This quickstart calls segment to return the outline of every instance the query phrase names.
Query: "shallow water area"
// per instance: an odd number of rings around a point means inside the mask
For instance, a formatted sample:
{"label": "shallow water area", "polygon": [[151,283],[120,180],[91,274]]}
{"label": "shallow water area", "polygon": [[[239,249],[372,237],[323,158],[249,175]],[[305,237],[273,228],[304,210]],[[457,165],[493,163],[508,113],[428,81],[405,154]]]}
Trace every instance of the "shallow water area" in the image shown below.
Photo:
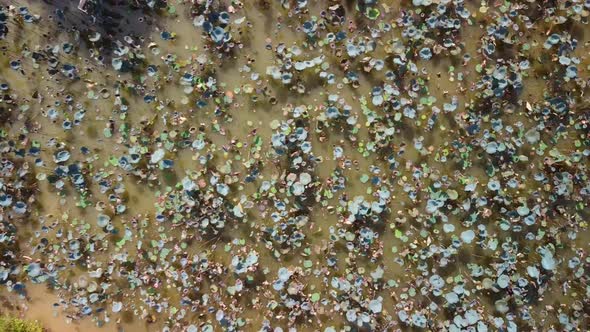
{"label": "shallow water area", "polygon": [[7,254],[0,261],[0,293],[10,312],[41,322],[49,331],[273,331],[472,330],[580,330],[589,324],[586,309],[590,292],[588,246],[590,139],[588,32],[589,4],[582,1],[542,3],[519,1],[494,3],[453,0],[371,1],[268,1],[93,0],[77,1],[1,1],[0,26],[0,249]]}

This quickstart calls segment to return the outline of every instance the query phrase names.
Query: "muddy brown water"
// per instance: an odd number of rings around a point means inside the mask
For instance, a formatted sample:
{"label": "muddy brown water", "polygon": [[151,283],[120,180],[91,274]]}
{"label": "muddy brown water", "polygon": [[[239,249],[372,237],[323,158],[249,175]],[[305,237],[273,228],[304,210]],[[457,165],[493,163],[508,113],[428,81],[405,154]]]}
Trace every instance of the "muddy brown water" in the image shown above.
{"label": "muddy brown water", "polygon": [[[48,77],[28,64],[24,65],[25,76],[8,68],[9,59],[21,53],[66,41],[73,37],[71,32],[52,28],[50,24],[24,25],[21,31],[0,60],[0,76],[18,91],[20,103],[28,102],[31,108],[8,129],[13,137],[23,129],[25,117],[38,124],[42,130],[28,135],[29,139],[45,142],[51,137],[72,146],[85,146],[90,149],[93,169],[117,174],[126,190],[128,214],[142,218],[156,213],[155,201],[167,186],[138,183],[119,170],[108,167],[108,158],[126,153],[103,136],[103,130],[109,118],[130,123],[154,121],[154,133],[160,133],[171,128],[165,124],[166,112],[180,111],[187,120],[181,127],[205,125],[208,136],[218,148],[232,141],[252,143],[252,129],[264,139],[262,148],[255,153],[263,157],[270,147],[271,121],[286,119],[284,108],[289,105],[317,105],[326,100],[329,94],[336,93],[359,114],[357,142],[368,142],[368,131],[363,119],[359,97],[369,95],[371,82],[362,77],[359,90],[346,86],[313,87],[302,94],[275,89],[269,93],[278,99],[277,105],[261,102],[253,103],[248,95],[236,94],[235,105],[229,112],[230,122],[223,122],[214,115],[211,108],[197,111],[188,111],[186,95],[176,79],[168,83],[151,80],[147,85],[171,101],[164,111],[146,107],[142,99],[123,90],[121,95],[128,100],[130,111],[123,120],[111,112],[114,94],[113,81],[130,79],[127,75],[116,72],[108,65],[98,70],[84,71],[83,80],[72,84]],[[177,58],[193,60],[204,54],[217,70],[217,79],[228,92],[259,84],[249,78],[254,71],[264,78],[266,67],[275,64],[275,52],[265,49],[269,40],[274,46],[279,41],[290,47],[305,41],[286,24],[278,30],[274,22],[287,21],[278,9],[263,12],[252,2],[247,2],[243,11],[252,25],[244,28],[245,48],[230,60],[222,60],[205,51],[199,33],[193,26],[185,3],[177,2],[177,14],[158,17],[153,25],[136,25],[142,13],[138,10],[121,13],[132,20],[123,26],[121,34],[142,33],[146,44],[152,40],[158,43],[159,54],[148,53],[147,63],[158,62],[165,54],[176,54]],[[8,297],[7,301],[22,310],[24,317],[38,320],[51,331],[153,331],[163,325],[161,321],[149,324],[137,314],[146,309],[138,300],[135,304],[137,311],[111,315],[109,324],[99,329],[92,319],[72,320],[64,310],[54,308],[59,290],[50,291],[45,286],[29,284],[29,300]],[[342,171],[347,180],[346,191],[350,197],[372,195],[360,176],[368,173],[371,166],[386,168],[384,161],[373,154],[366,156],[342,134],[334,130],[323,143],[314,138],[313,153],[324,158],[315,175],[325,182],[342,162],[332,158],[332,146],[343,146],[353,166]],[[72,196],[60,197],[46,180],[39,183],[38,208],[31,216],[34,220],[28,234],[33,235],[40,219],[43,224],[60,223],[64,230],[77,231],[84,220],[94,220],[101,210],[108,211],[112,206],[78,209]],[[305,259],[319,259],[329,240],[329,229],[339,223],[337,215],[329,211],[339,203],[335,197],[325,206],[315,204],[310,215],[309,246],[312,250],[311,258],[295,254],[282,255],[278,259],[261,243],[249,243],[260,255],[260,265],[269,269],[270,276],[275,276],[280,263],[301,265]],[[463,81],[449,80],[449,60],[442,60],[436,63],[423,63],[424,68],[431,74],[429,84],[430,94],[440,101],[450,101],[450,95],[458,95],[460,106],[472,102],[474,97],[468,88],[475,75],[472,70],[455,65],[457,72],[465,69]],[[84,123],[68,132],[61,129],[60,123],[53,123],[42,114],[55,99],[61,99],[69,93],[88,110]],[[414,273],[394,262],[399,253],[408,245],[395,236],[393,227],[380,234],[386,246],[382,259],[385,269],[384,278],[394,280],[401,284],[411,283]],[[411,179],[412,165],[425,164],[434,165],[440,174],[454,174],[454,164],[436,162],[434,153],[422,155],[411,147],[400,161],[400,178]],[[452,114],[440,114],[438,125],[424,137],[425,145],[435,151],[444,149],[449,138],[460,134],[453,129],[455,121]],[[198,156],[190,151],[178,152],[172,176],[179,180],[189,173],[199,171]],[[273,222],[252,212],[250,223],[227,226],[230,237],[247,239],[252,230]],[[232,256],[223,249],[227,243],[196,243],[187,250],[192,253],[209,252],[216,261],[229,264]],[[390,218],[408,217],[417,206],[402,191],[394,193]],[[215,156],[214,163],[221,169],[229,163],[233,171],[244,170],[245,154],[238,159],[235,155],[218,151],[211,151]],[[524,94],[531,102],[542,99],[542,92],[546,83],[542,79],[528,78]],[[469,53],[476,55],[475,43],[483,36],[481,27],[473,26],[464,30],[464,46]],[[249,329],[258,329],[264,317],[260,310],[253,308],[243,301],[242,308]],[[327,295],[328,289],[320,277],[309,275],[305,280],[309,291]],[[45,15],[53,8],[41,1],[28,0],[17,3],[27,5],[31,12]],[[131,242],[158,237],[160,226],[150,222],[142,235],[134,233]],[[344,323],[326,311],[315,321],[308,321],[309,331],[324,325],[319,319],[331,319],[330,324],[341,327]],[[84,47],[68,60],[84,69],[90,49]],[[281,175],[279,167],[268,165],[262,169],[261,180],[276,179]],[[257,191],[257,185],[245,183],[232,199],[236,203],[242,195],[251,195]],[[61,9],[68,7],[78,24],[85,24],[84,14],[75,11],[73,2],[60,2]],[[514,114],[505,119],[505,124],[521,122],[528,128],[534,123],[522,114]],[[537,189],[526,171],[521,175],[525,195]],[[384,315],[394,314],[395,297],[384,296]],[[351,269],[343,265],[349,253],[342,250],[337,252],[342,276]],[[488,183],[483,169],[471,168],[469,173],[481,183]],[[406,235],[412,236],[409,243],[431,241],[417,236],[419,230],[407,228]],[[73,284],[88,272],[81,269],[71,269],[69,279]],[[177,32],[175,40],[165,43],[159,36],[162,30]],[[162,290],[172,299],[178,299],[178,290],[164,284]],[[23,234],[20,244],[24,251],[31,250],[32,242]],[[196,323],[214,320],[214,315],[205,313],[195,318]],[[406,130],[404,142],[408,147],[413,146],[414,133]],[[89,91],[97,95],[106,88],[110,96],[89,99]],[[99,253],[94,259],[108,265],[108,253]],[[45,99],[40,101],[30,100],[34,91],[42,91]],[[359,261],[356,270],[375,268],[368,262]],[[388,2],[392,17],[400,10],[395,2]],[[384,48],[380,47],[372,56],[383,59],[386,55]],[[132,244],[119,249],[133,255],[137,252]],[[560,141],[560,150],[575,149],[566,141]],[[95,199],[105,201],[95,186],[91,188]],[[225,133],[211,132],[212,124],[218,123]],[[338,59],[325,53],[331,66],[337,66]],[[317,49],[309,53],[310,58],[328,51]],[[312,120],[321,110],[312,107],[309,111]],[[51,160],[51,151],[42,151],[43,159]],[[89,159],[76,151],[71,159]],[[35,173],[40,174],[50,170],[35,166]],[[531,154],[531,165],[543,157]],[[451,222],[461,229],[461,222],[450,216]],[[235,276],[227,276],[227,285],[235,283]],[[580,58],[586,63],[587,54],[579,53]],[[173,231],[168,235],[181,237],[180,232]],[[318,124],[312,121],[312,132]],[[473,16],[482,15],[476,9]]]}

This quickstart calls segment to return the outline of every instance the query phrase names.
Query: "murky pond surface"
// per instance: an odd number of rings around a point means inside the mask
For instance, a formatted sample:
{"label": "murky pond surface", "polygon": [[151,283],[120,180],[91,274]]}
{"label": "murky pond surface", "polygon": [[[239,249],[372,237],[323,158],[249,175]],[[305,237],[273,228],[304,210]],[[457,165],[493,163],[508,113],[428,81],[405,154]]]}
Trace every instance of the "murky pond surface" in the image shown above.
{"label": "murky pond surface", "polygon": [[566,1],[290,1],[145,1],[88,0],[79,11],[77,1],[0,0],[0,121],[1,178],[0,183],[0,278],[3,312],[41,321],[51,331],[136,331],[299,330],[306,331],[473,330],[583,330],[588,323],[590,287],[588,249],[590,125],[587,1]]}

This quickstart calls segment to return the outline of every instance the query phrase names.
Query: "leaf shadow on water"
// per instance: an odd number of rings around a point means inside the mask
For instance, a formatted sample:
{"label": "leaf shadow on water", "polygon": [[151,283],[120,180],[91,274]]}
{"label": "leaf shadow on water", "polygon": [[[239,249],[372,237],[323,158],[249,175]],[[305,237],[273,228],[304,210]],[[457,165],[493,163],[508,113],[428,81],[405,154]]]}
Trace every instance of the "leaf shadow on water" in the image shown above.
{"label": "leaf shadow on water", "polygon": [[[146,40],[157,27],[156,16],[160,15],[163,2],[158,2],[154,8],[132,1],[105,0],[97,2],[87,2],[84,6],[85,12],[77,8],[77,1],[61,0],[27,0],[22,2],[13,0],[9,0],[6,4],[16,7],[28,7],[32,14],[40,15],[40,22],[37,27],[37,33],[42,35],[48,41],[54,39],[61,33],[75,34],[80,33],[81,48],[84,53],[91,53],[93,49],[99,49],[103,57],[109,62],[115,48],[115,41],[124,42],[124,37],[129,36],[133,38],[135,43]],[[89,36],[97,32],[102,36],[98,42],[89,41]],[[11,31],[7,34],[10,38]]]}

